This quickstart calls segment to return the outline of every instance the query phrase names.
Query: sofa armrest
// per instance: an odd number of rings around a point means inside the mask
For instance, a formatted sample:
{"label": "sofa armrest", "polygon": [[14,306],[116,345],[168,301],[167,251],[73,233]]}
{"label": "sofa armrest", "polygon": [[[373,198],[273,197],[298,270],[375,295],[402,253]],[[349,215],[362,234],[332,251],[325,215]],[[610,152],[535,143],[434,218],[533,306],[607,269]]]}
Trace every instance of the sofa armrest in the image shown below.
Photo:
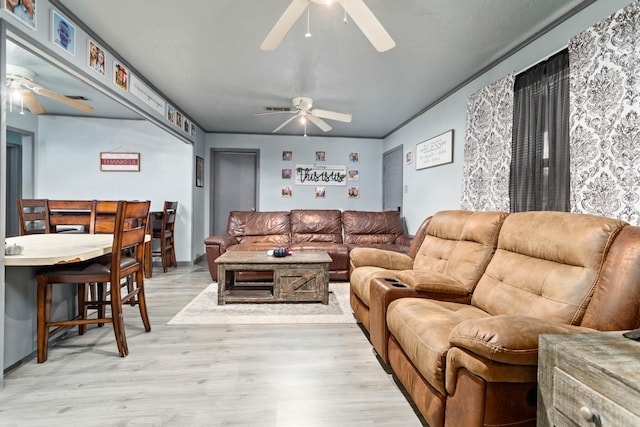
{"label": "sofa armrest", "polygon": [[204,241],[207,261],[211,277],[213,281],[217,281],[217,266],[214,261],[221,255],[226,252],[227,248],[238,243],[237,239],[230,235],[215,235],[206,238]]}
{"label": "sofa armrest", "polygon": [[489,360],[512,365],[537,365],[538,357],[538,338],[540,334],[555,334],[589,332],[594,332],[595,330],[583,327],[556,323],[525,316],[497,315],[479,319],[472,319],[464,321],[454,327],[450,334],[449,339],[450,344],[467,350]]}
{"label": "sofa armrest", "polygon": [[395,240],[394,244],[396,245],[409,247],[414,237],[413,235],[403,234],[399,236]]}
{"label": "sofa armrest", "polygon": [[424,292],[459,296],[462,295],[469,295],[469,291],[465,288],[463,284],[454,278],[445,274],[433,271],[409,270],[398,273],[396,277],[417,291]]}
{"label": "sofa armrest", "polygon": [[350,253],[350,265],[352,270],[358,267],[365,266],[373,266],[391,270],[402,270],[411,269],[413,266],[413,259],[403,253],[375,248],[353,248]]}

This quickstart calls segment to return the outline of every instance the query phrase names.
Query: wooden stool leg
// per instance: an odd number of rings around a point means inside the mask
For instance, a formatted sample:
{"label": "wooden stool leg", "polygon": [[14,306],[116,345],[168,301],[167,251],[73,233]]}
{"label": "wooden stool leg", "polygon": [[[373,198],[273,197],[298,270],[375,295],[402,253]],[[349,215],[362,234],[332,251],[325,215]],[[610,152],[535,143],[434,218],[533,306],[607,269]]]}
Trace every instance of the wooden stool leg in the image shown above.
{"label": "wooden stool leg", "polygon": [[[77,283],[77,295],[78,313],[81,319],[86,320],[88,317],[87,292],[87,287],[92,287],[92,284],[82,283]],[[86,324],[78,324],[79,335],[82,335],[86,332],[87,326]],[[96,299],[93,292],[88,293],[92,296],[91,300],[95,301]]]}
{"label": "wooden stool leg", "polygon": [[122,311],[122,305],[120,293],[121,291],[119,283],[111,283],[110,286],[112,321],[115,337],[120,356],[125,357],[128,353],[126,338],[124,327],[124,321]]}
{"label": "wooden stool leg", "polygon": [[147,311],[145,295],[144,290],[143,276],[141,272],[136,272],[136,278],[137,294],[138,304],[145,331],[148,332],[151,330],[151,327]]}
{"label": "wooden stool leg", "polygon": [[46,361],[48,356],[48,351],[49,329],[48,324],[50,317],[51,295],[51,286],[45,276],[38,276],[37,279],[37,362],[42,363]]}

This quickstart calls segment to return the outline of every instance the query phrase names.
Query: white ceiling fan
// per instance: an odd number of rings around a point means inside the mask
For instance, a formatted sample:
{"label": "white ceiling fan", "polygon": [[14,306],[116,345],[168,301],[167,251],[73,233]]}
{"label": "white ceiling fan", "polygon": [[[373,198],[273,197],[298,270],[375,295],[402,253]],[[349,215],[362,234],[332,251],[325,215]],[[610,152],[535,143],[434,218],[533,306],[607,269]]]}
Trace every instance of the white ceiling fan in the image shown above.
{"label": "white ceiling fan", "polygon": [[[368,7],[365,4],[363,0],[334,0],[342,5],[345,10],[378,52],[383,52],[391,49],[395,46],[395,42]],[[330,0],[293,0],[274,26],[263,42],[260,47],[263,50],[271,51],[276,49],[305,10],[309,7],[311,2],[329,5],[333,2]],[[308,37],[311,34],[307,31]]]}
{"label": "white ceiling fan", "polygon": [[255,115],[278,114],[294,114],[272,132],[276,133],[296,118],[300,118],[303,122],[305,126],[305,137],[306,135],[306,122],[309,121],[325,132],[329,132],[332,128],[324,119],[333,120],[350,123],[352,119],[352,114],[319,109],[312,109],[313,99],[306,97],[297,97],[292,99],[293,109],[287,111],[283,110],[258,113]]}
{"label": "white ceiling fan", "polygon": [[23,67],[7,64],[7,74],[6,79],[9,90],[10,103],[19,102],[23,103],[31,113],[35,115],[47,112],[36,95],[43,96],[52,99],[88,113],[92,112],[94,108],[68,96],[62,95],[47,89],[38,85],[34,82],[35,73],[32,71]]}

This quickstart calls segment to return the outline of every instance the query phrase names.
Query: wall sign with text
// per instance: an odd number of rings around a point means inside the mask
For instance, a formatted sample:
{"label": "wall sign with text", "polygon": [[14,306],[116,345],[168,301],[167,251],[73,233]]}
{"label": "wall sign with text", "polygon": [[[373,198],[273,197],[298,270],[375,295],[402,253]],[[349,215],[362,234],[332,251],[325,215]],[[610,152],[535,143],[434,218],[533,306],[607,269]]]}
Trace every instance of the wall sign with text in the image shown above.
{"label": "wall sign with text", "polygon": [[100,170],[104,171],[140,172],[140,153],[126,152],[100,152]]}
{"label": "wall sign with text", "polygon": [[416,169],[418,170],[437,166],[453,162],[453,129],[449,131],[425,141],[416,145],[415,155]]}
{"label": "wall sign with text", "polygon": [[346,186],[346,179],[347,175],[346,170],[346,166],[342,165],[336,165],[298,164],[295,168],[295,185],[311,185],[342,186]]}

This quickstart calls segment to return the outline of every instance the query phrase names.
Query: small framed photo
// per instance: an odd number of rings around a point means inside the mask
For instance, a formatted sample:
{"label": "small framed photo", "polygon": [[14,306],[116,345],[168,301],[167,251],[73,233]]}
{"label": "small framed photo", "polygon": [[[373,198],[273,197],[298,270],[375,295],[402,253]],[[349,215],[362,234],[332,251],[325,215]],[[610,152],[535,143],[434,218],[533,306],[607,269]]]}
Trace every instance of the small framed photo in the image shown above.
{"label": "small framed photo", "polygon": [[348,192],[348,198],[352,199],[356,199],[359,198],[359,188],[357,187],[349,187]]}
{"label": "small framed photo", "polygon": [[17,18],[23,23],[29,27],[34,30],[36,29],[36,8],[37,0],[24,0],[20,1],[16,0],[6,0],[3,7],[13,14]]}
{"label": "small framed photo", "polygon": [[196,186],[199,187],[204,187],[204,160],[202,157],[196,156]]}
{"label": "small framed photo", "polygon": [[116,86],[120,87],[123,91],[128,91],[128,84],[129,80],[128,71],[125,66],[118,62],[119,61],[114,61],[114,82]]}
{"label": "small framed photo", "polygon": [[183,118],[182,113],[178,111],[176,111],[176,116],[175,124],[180,128],[182,128]]}
{"label": "small framed photo", "polygon": [[291,161],[292,159],[292,151],[288,150],[282,152],[282,160],[285,161]]}
{"label": "small framed photo", "polygon": [[412,164],[413,162],[413,152],[410,150],[406,152],[405,157],[405,164],[408,165]]}
{"label": "small framed photo", "polygon": [[171,123],[175,123],[176,113],[176,108],[169,104],[167,104],[167,111],[166,116],[167,120]]}
{"label": "small framed photo", "polygon": [[289,186],[282,186],[281,189],[281,197],[286,198],[291,198],[292,196],[293,191],[291,187]]}
{"label": "small framed photo", "polygon": [[186,133],[189,133],[190,129],[190,122],[189,120],[185,118],[184,120],[184,124],[183,129]]}
{"label": "small framed photo", "polygon": [[76,27],[56,11],[52,10],[51,39],[54,44],[71,55],[75,56]]}
{"label": "small framed photo", "polygon": [[323,162],[325,161],[326,155],[325,151],[316,151],[316,161]]}
{"label": "small framed photo", "polygon": [[191,123],[190,130],[190,134],[191,136],[195,136],[196,134],[196,127],[194,123],[192,121]]}
{"label": "small framed photo", "polygon": [[315,198],[325,198],[326,191],[325,187],[315,187]]}
{"label": "small framed photo", "polygon": [[290,168],[283,168],[282,171],[282,179],[291,179],[292,177],[292,169]]}
{"label": "small framed photo", "polygon": [[352,170],[349,170],[347,176],[348,176],[348,180],[353,181],[359,181],[359,171],[357,170]]}
{"label": "small framed photo", "polygon": [[359,161],[359,153],[357,152],[351,152],[348,154],[349,162],[354,163],[358,163]]}
{"label": "small framed photo", "polygon": [[87,59],[88,57],[87,66],[103,77],[106,75],[105,67],[106,55],[105,51],[95,42],[89,38],[87,48],[88,52]]}

